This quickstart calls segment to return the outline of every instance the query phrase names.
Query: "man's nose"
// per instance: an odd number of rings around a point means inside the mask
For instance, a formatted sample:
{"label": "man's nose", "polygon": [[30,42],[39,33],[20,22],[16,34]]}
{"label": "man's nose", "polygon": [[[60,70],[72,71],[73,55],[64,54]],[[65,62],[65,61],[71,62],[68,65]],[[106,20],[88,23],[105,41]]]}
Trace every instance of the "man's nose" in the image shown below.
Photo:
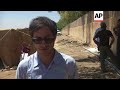
{"label": "man's nose", "polygon": [[41,44],[46,44],[45,40],[43,39],[41,42]]}

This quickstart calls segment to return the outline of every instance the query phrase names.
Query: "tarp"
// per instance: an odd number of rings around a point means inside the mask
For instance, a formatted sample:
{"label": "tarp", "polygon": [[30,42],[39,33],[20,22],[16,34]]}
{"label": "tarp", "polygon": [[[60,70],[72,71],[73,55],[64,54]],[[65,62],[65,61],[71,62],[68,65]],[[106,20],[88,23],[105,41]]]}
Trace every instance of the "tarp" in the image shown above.
{"label": "tarp", "polygon": [[28,29],[26,28],[27,29],[22,29],[18,30],[20,29],[14,30],[15,29],[8,30],[4,30],[0,31],[0,59],[2,59],[5,63],[6,66],[11,66],[9,67],[16,66],[17,66],[20,61],[21,52],[20,52],[19,48],[23,41],[29,44],[30,44],[30,49],[31,49],[29,54],[31,54],[35,52],[35,48],[34,48],[32,40],[31,42],[31,37],[30,37]]}

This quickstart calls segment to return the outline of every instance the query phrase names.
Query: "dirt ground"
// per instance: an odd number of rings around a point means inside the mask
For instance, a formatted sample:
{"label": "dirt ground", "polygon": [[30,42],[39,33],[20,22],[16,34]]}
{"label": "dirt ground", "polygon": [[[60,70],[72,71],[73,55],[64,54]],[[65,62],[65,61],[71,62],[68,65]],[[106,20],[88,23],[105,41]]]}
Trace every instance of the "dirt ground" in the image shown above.
{"label": "dirt ground", "polygon": [[[104,73],[101,72],[100,68],[100,64],[97,56],[91,53],[83,48],[83,44],[79,43],[81,42],[73,41],[75,40],[71,38],[71,37],[63,35],[59,36],[57,36],[57,39],[55,44],[55,48],[59,51],[69,55],[73,57],[74,58],[75,58],[78,69],[79,79],[120,79],[120,77],[114,70],[109,67],[107,68],[108,72]],[[15,79],[15,74],[16,70],[9,70],[1,71],[0,69],[0,79]]]}

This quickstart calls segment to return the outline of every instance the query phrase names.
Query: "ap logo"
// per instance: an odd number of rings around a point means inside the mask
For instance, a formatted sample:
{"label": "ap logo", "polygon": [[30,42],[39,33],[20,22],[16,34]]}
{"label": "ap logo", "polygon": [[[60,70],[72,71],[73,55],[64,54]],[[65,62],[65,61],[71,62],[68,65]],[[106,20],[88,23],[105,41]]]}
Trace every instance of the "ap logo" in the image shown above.
{"label": "ap logo", "polygon": [[103,21],[103,11],[94,11],[94,21],[99,22]]}

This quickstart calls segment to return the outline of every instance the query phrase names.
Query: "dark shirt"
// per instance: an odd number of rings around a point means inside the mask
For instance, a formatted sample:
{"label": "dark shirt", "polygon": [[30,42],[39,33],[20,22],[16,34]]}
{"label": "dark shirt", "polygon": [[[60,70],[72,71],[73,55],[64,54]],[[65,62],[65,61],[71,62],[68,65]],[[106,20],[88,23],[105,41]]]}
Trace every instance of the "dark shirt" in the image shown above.
{"label": "dark shirt", "polygon": [[117,55],[120,59],[120,28],[115,27],[113,30],[116,36],[118,36],[117,39],[117,49],[116,47],[117,53]]}
{"label": "dark shirt", "polygon": [[102,46],[108,46],[109,48],[109,38],[113,36],[114,35],[110,32],[112,31],[106,30],[101,30],[103,31],[99,31],[95,36],[95,38],[99,38],[98,37],[100,38],[100,42],[99,45]]}
{"label": "dark shirt", "polygon": [[120,28],[115,27],[113,30],[116,36],[117,35],[119,38],[120,36]]}

